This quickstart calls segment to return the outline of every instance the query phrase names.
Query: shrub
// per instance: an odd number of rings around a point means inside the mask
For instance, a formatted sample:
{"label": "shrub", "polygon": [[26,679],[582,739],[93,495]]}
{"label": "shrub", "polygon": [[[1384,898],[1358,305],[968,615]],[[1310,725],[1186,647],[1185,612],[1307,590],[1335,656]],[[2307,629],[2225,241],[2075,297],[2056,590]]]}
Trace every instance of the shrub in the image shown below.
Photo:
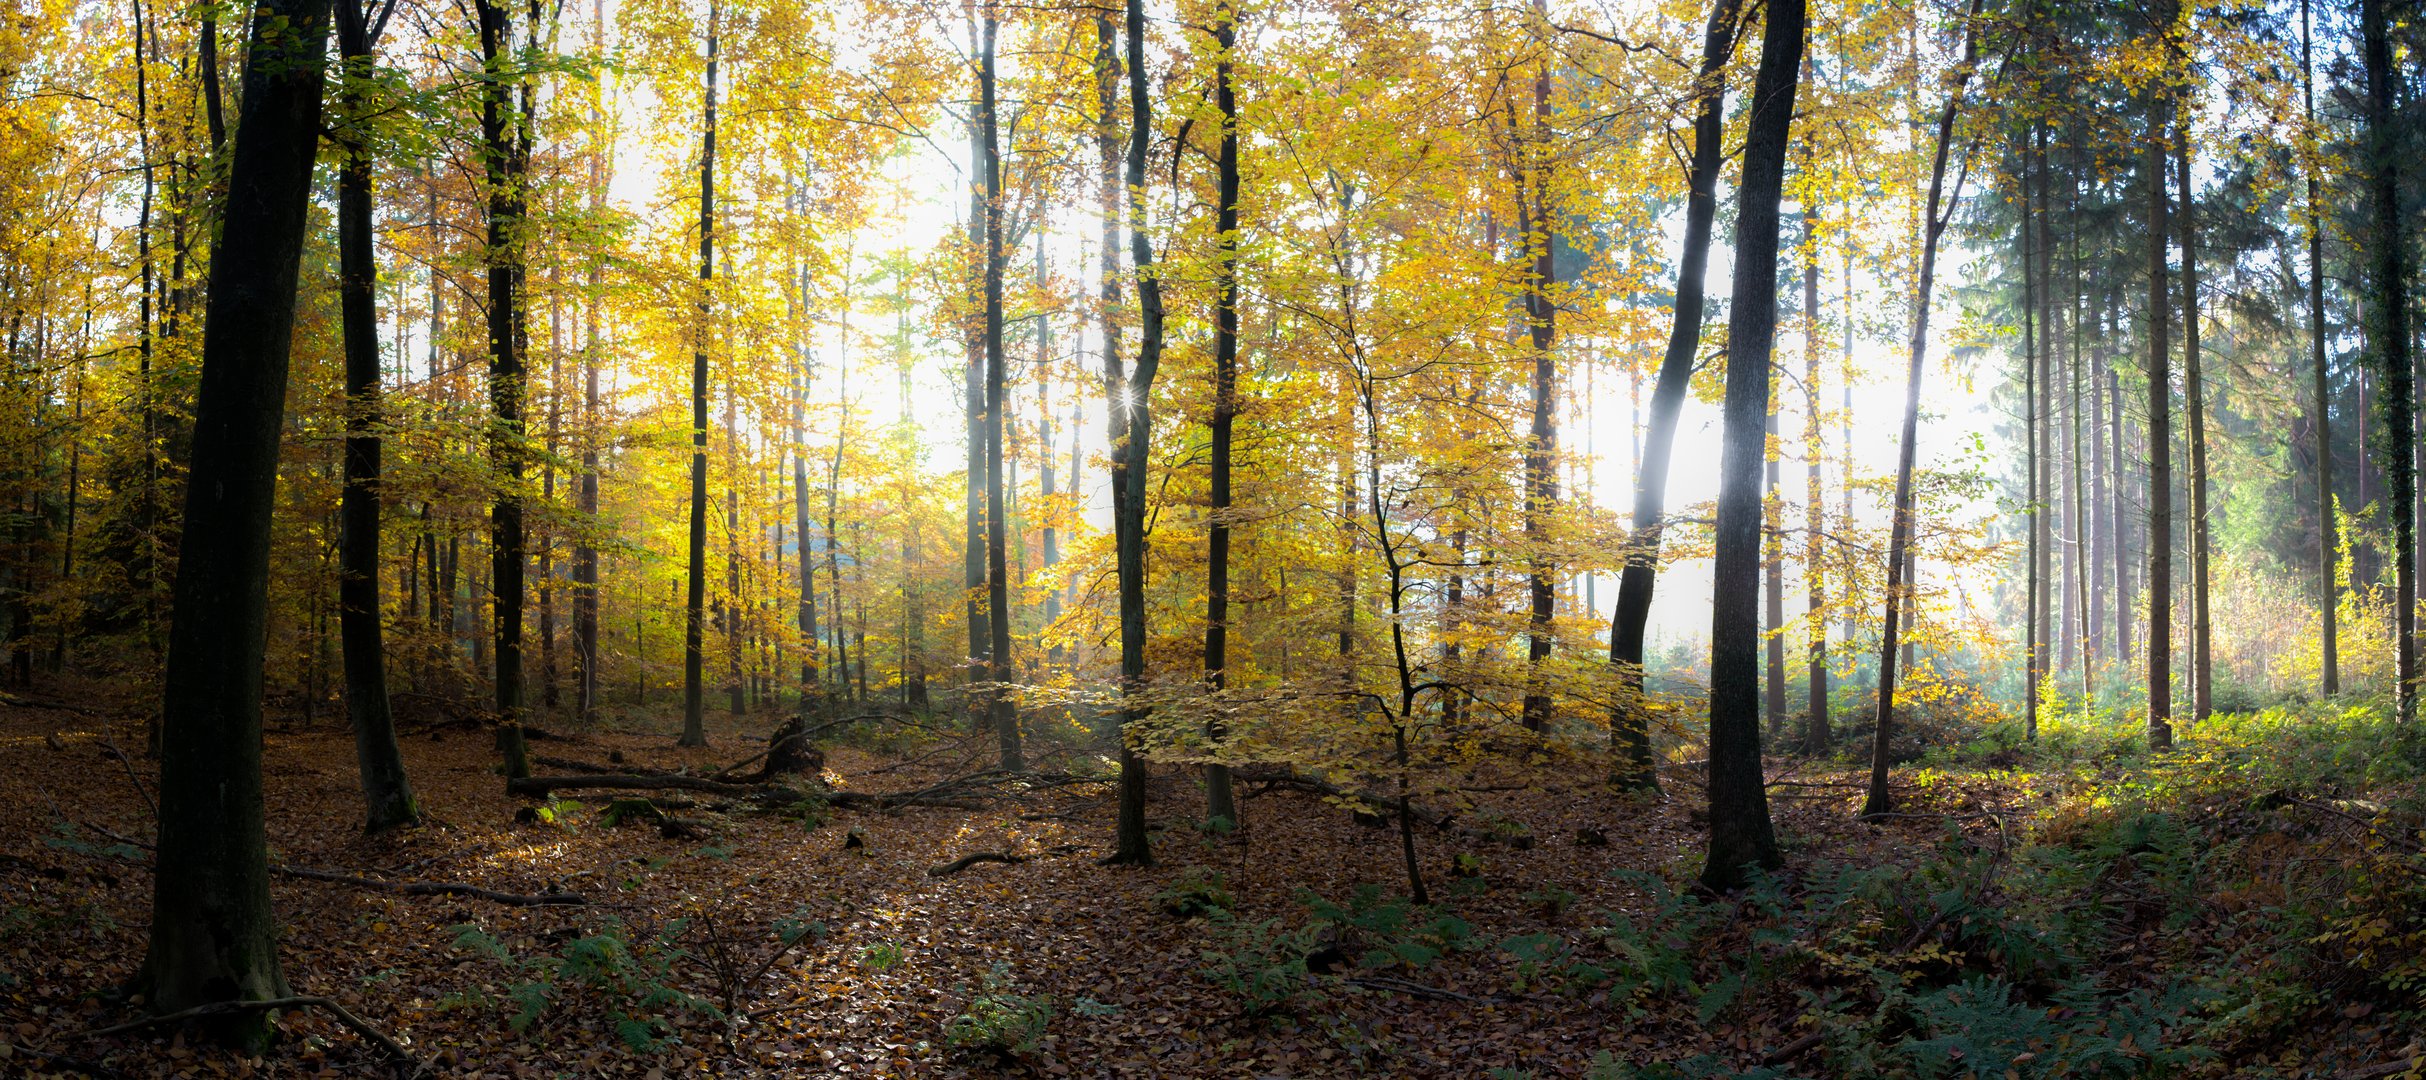
{"label": "shrub", "polygon": [[981,981],[981,991],[971,998],[965,1010],[946,1021],[944,1031],[945,1045],[957,1051],[972,1054],[985,1054],[1008,1059],[1033,1053],[1040,1045],[1055,1011],[1049,998],[1010,993],[1007,965],[997,963]]}

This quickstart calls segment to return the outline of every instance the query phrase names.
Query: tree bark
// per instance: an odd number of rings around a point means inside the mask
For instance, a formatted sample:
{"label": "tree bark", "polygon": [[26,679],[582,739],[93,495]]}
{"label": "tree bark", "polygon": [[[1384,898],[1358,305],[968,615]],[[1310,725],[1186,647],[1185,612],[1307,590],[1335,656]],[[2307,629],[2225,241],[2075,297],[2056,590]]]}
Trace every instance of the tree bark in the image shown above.
{"label": "tree bark", "polygon": [[1914,484],[1921,385],[1927,349],[1930,306],[1938,244],[1950,216],[1940,208],[1960,199],[1961,177],[1949,195],[1944,182],[1955,124],[1968,83],[1977,66],[1977,40],[1982,0],[1971,0],[1965,20],[1963,53],[1937,123],[1930,186],[1925,206],[1903,416],[1901,422],[1895,495],[1889,546],[1870,778],[1862,815],[1892,813],[1894,804],[1888,787],[1888,771],[1908,562],[1916,520]]}
{"label": "tree bark", "polygon": [[2025,585],[2026,592],[2024,730],[2027,738],[2035,738],[2045,680],[2045,647],[2047,522],[2041,433],[2043,429],[2041,359],[2038,337],[2039,292],[2037,236],[2033,195],[2033,157],[2026,133],[2021,151],[2020,204],[2020,237],[2023,291],[2022,320],[2025,405],[2027,494],[2025,501],[2027,531]]}
{"label": "tree bark", "polygon": [[997,20],[990,7],[984,19],[982,47],[979,56],[979,115],[983,153],[981,169],[984,192],[984,344],[986,369],[984,410],[987,516],[988,621],[990,632],[990,678],[995,687],[985,696],[999,745],[1000,767],[1009,773],[1025,770],[1017,706],[1008,688],[1014,679],[1011,652],[1007,546],[1008,519],[1005,506],[1003,412],[1006,404],[1004,391],[1003,306],[1004,272],[1002,182],[996,96],[995,48]]}
{"label": "tree bark", "polygon": [[[1215,103],[1221,122],[1216,178],[1216,261],[1214,269],[1214,400],[1210,432],[1208,561],[1204,669],[1208,687],[1219,692],[1226,684],[1231,528],[1227,516],[1231,503],[1233,431],[1237,411],[1239,180],[1238,110],[1233,76],[1238,10],[1229,0],[1219,0],[1215,17]],[[1207,820],[1240,824],[1229,765],[1217,760],[1204,768]],[[1218,723],[1207,725],[1216,755],[1220,754],[1224,731]]]}
{"label": "tree bark", "polygon": [[[2319,542],[2317,557],[2320,634],[2320,693],[2329,698],[2338,693],[2338,515],[2333,493],[2333,448],[2330,433],[2331,395],[2326,338],[2323,250],[2323,209],[2318,164],[2312,159],[2305,161],[2309,340],[2313,377],[2313,424]],[[2313,128],[2315,124],[2310,2],[2301,0],[2301,85],[2305,121]]]}
{"label": "tree bark", "polygon": [[1775,329],[1779,209],[1792,116],[1805,42],[1804,0],[1770,0],[1765,16],[1761,59],[1756,73],[1739,193],[1715,533],[1712,631],[1710,653],[1709,845],[1700,881],[1715,891],[1743,885],[1749,867],[1772,868],[1779,864],[1762,776],[1758,655],[1760,635],[1758,599],[1763,509],[1760,495],[1767,441],[1765,427]]}
{"label": "tree bark", "polygon": [[[2148,739],[2153,750],[2171,746],[2172,583],[2172,452],[2169,326],[2172,300],[2168,280],[2169,215],[2167,130],[2173,109],[2163,90],[2151,88],[2145,164],[2149,220],[2146,236],[2149,288],[2144,317],[2149,345],[2146,364],[2148,428],[2148,590],[2149,628],[2147,652]],[[2174,3],[2161,4],[2153,19],[2160,34],[2170,33]]]}
{"label": "tree bark", "polygon": [[[1534,159],[1522,163],[1519,182],[1520,235],[1529,263],[1524,297],[1531,350],[1531,423],[1525,454],[1523,526],[1528,554],[1527,688],[1521,704],[1521,722],[1530,731],[1541,732],[1548,726],[1552,705],[1543,668],[1552,654],[1554,599],[1547,518],[1553,513],[1558,496],[1554,466],[1557,450],[1556,413],[1556,311],[1551,291],[1555,283],[1555,231],[1549,198],[1550,60],[1546,56],[1538,63],[1533,82],[1534,130],[1526,145]],[[1536,19],[1548,33],[1546,0],[1534,0]]]}
{"label": "tree bark", "polygon": [[710,1],[703,103],[702,153],[699,171],[699,285],[695,347],[691,376],[691,446],[684,651],[684,726],[677,745],[694,747],[708,745],[704,725],[704,655],[705,561],[708,490],[708,421],[709,347],[713,332],[711,320],[714,300],[714,173],[718,47],[717,5]]}
{"label": "tree bark", "polygon": [[2393,62],[2385,0],[2361,0],[2362,65],[2365,72],[2367,103],[2369,250],[2370,311],[2376,318],[2371,334],[2384,379],[2379,399],[2384,411],[2381,437],[2386,468],[2385,499],[2391,521],[2395,568],[2395,686],[2398,720],[2406,727],[2416,721],[2418,664],[2416,639],[2417,553],[2414,511],[2416,475],[2413,456],[2412,344],[2409,327],[2407,245],[2402,231]]}
{"label": "tree bark", "polygon": [[2189,113],[2181,114],[2180,146],[2175,162],[2179,189],[2182,293],[2189,476],[2188,481],[2191,612],[2191,678],[2193,723],[2207,718],[2213,709],[2210,603],[2210,556],[2205,405],[2199,319],[2201,309],[2191,165]]}
{"label": "tree bark", "polygon": [[[132,984],[154,1015],[215,1003],[285,997],[271,906],[261,769],[261,713],[271,529],[298,280],[320,123],[330,5],[324,0],[263,0],[253,18],[237,133],[230,160],[230,191],[211,268],[201,367],[162,700],[159,844],[146,957]],[[257,1054],[272,1033],[258,1012],[247,1012],[223,1025],[218,1033]]]}
{"label": "tree bark", "polygon": [[[1140,341],[1138,356],[1126,382],[1112,395],[1117,578],[1123,694],[1141,689],[1145,673],[1144,532],[1151,424],[1151,390],[1163,351],[1164,307],[1149,232],[1145,198],[1146,160],[1152,135],[1152,116],[1144,58],[1144,0],[1127,0],[1124,13],[1124,40],[1131,122],[1125,162],[1126,212],[1129,220],[1130,254],[1139,297]],[[1117,845],[1110,862],[1139,866],[1152,861],[1144,826],[1145,768],[1131,740],[1131,728],[1142,715],[1134,707],[1124,708]],[[1110,63],[1109,22],[1099,22],[1099,74],[1106,132],[1110,129],[1111,80],[1120,70]],[[1107,299],[1116,298],[1117,278],[1107,273]],[[1105,239],[1114,240],[1118,228],[1107,221]]]}
{"label": "tree bark", "polygon": [[1824,416],[1821,401],[1822,380],[1819,305],[1819,241],[1816,215],[1806,211],[1803,292],[1806,411],[1803,443],[1806,463],[1804,575],[1807,593],[1807,706],[1803,737],[1804,752],[1814,756],[1824,754],[1832,740],[1829,711],[1829,685],[1823,504]]}
{"label": "tree bark", "polygon": [[1725,69],[1734,51],[1741,0],[1715,0],[1706,26],[1698,83],[1693,145],[1687,177],[1688,197],[1685,228],[1674,297],[1672,330],[1655,384],[1641,453],[1633,518],[1612,622],[1610,654],[1624,685],[1620,703],[1611,709],[1612,738],[1619,761],[1614,781],[1623,788],[1656,789],[1647,709],[1643,699],[1643,653],[1665,519],[1665,490],[1679,413],[1694,367],[1705,313],[1705,282],[1718,176],[1723,164]]}
{"label": "tree bark", "polygon": [[[419,813],[400,758],[388,689],[380,604],[381,477],[380,398],[382,383],[375,291],[376,279],[372,230],[372,165],[368,148],[357,140],[341,142],[343,157],[338,174],[338,222],[341,316],[347,405],[341,507],[339,626],[348,718],[354,734],[368,830],[377,831],[418,821]],[[340,109],[353,116],[365,108],[360,84],[372,76],[374,37],[360,0],[343,0],[335,6],[341,69]]]}
{"label": "tree bark", "polygon": [[523,699],[521,665],[524,529],[519,489],[525,453],[521,444],[525,378],[522,354],[522,221],[527,200],[523,189],[528,159],[528,118],[516,106],[511,92],[518,60],[508,54],[516,48],[511,14],[494,0],[475,0],[485,76],[482,89],[483,162],[487,204],[486,277],[489,390],[494,422],[488,450],[497,488],[490,524],[492,625],[495,655],[496,742],[508,779],[529,775],[528,752],[521,726]]}

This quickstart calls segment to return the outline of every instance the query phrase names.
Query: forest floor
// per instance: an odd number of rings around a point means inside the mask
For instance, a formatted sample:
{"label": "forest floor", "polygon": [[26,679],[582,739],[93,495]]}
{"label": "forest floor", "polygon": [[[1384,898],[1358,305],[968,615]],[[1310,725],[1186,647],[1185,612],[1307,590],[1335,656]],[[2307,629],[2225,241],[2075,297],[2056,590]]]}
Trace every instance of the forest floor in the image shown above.
{"label": "forest floor", "polygon": [[[275,864],[389,881],[446,881],[529,897],[574,892],[587,903],[513,904],[282,875],[271,882],[292,992],[334,999],[397,1043],[429,1075],[474,1077],[875,1076],[2247,1076],[2392,1077],[2418,1052],[2426,863],[2416,855],[2416,784],[2277,792],[2252,802],[2248,785],[2154,791],[2121,759],[2063,773],[1998,765],[1914,767],[1898,778],[1906,816],[1860,823],[1855,770],[1773,758],[1772,806],[1788,867],[1741,898],[1703,899],[1686,888],[1703,842],[1691,769],[1671,770],[1664,797],[1621,797],[1576,768],[1462,774],[1461,828],[1416,831],[1435,903],[1409,906],[1395,829],[1371,828],[1317,793],[1245,781],[1244,830],[1220,836],[1193,827],[1201,797],[1193,780],[1164,769],[1151,789],[1157,865],[1106,868],[1113,802],[1095,782],[1004,789],[961,806],[747,814],[660,800],[696,827],[611,826],[607,794],[543,804],[506,796],[484,731],[454,727],[411,733],[403,747],[427,825],[364,837],[350,737],[328,725],[266,736],[269,834]],[[382,1051],[317,1008],[284,1016],[282,1041],[266,1057],[241,1058],[161,1028],[92,1035],[141,1014],[111,995],[143,956],[154,769],[139,757],[140,729],[98,701],[1,698],[0,1075],[377,1076],[397,1071]],[[662,735],[602,731],[534,743],[543,757],[707,773],[763,745],[766,719],[715,727],[712,749],[679,751]],[[838,791],[905,792],[982,769],[981,740],[904,757],[830,746],[826,782]],[[935,875],[938,866],[980,851],[1019,857]],[[2177,761],[2239,760],[2192,747]]]}

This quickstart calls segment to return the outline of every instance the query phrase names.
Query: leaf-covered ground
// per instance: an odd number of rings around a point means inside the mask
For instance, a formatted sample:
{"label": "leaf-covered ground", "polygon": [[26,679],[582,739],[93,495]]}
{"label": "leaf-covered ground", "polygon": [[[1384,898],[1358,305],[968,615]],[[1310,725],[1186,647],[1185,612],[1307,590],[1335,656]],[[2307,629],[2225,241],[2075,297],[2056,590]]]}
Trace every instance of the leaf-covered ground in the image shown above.
{"label": "leaf-covered ground", "polygon": [[[429,824],[387,836],[361,836],[350,738],[325,726],[266,737],[273,862],[393,881],[450,881],[513,894],[579,893],[588,903],[523,906],[282,876],[272,882],[293,992],[335,998],[440,1076],[1084,1076],[2158,1075],[2395,1076],[2419,1014],[2398,980],[2419,958],[2333,956],[2269,972],[2247,945],[2347,930],[2326,902],[2309,925],[2278,927],[2302,886],[2301,858],[2329,863],[2303,880],[2349,890],[2370,858],[2406,859],[2414,832],[2382,826],[2383,805],[2182,794],[2155,826],[2098,816],[2092,778],[2041,772],[1915,771],[1905,818],[1856,824],[1854,772],[1772,761],[1774,807],[1789,870],[1746,898],[1712,902],[1666,886],[1694,870],[1701,841],[1690,769],[1671,772],[1665,799],[1621,798],[1573,767],[1449,778],[1469,803],[1450,830],[1417,830],[1434,905],[1409,907],[1395,836],[1304,790],[1244,781],[1246,828],[1227,837],[1196,829],[1197,787],[1166,769],[1152,788],[1159,864],[1146,870],[1098,866],[1112,827],[1108,790],[1086,782],[1007,790],[965,806],[770,814],[672,805],[676,837],[643,820],[610,825],[606,794],[542,806],[503,794],[485,732],[461,728],[413,733],[403,748]],[[394,1071],[381,1052],[316,1009],[282,1017],[283,1042],[264,1058],[243,1059],[161,1029],[87,1036],[141,1014],[110,994],[140,960],[151,888],[143,862],[153,775],[129,723],[20,698],[0,710],[0,787],[16,811],[0,819],[0,1074],[374,1076]],[[757,721],[718,730],[714,748],[680,752],[662,735],[601,733],[535,743],[542,756],[708,773],[764,745]],[[981,768],[937,743],[919,760],[831,746],[826,781],[840,791],[905,792]],[[2399,914],[2403,870],[2391,865],[2385,949],[2426,942]],[[929,869],[979,851],[1023,857],[934,877]],[[2224,860],[2268,872],[2184,872],[2165,859]]]}

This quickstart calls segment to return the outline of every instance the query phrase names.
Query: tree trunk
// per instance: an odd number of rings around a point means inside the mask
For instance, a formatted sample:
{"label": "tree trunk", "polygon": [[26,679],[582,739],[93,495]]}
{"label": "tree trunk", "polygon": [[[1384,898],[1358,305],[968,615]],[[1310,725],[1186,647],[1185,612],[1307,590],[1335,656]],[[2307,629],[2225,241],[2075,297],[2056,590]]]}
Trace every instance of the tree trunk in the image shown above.
{"label": "tree trunk", "polygon": [[[388,689],[380,604],[381,439],[379,435],[381,379],[372,228],[372,166],[368,148],[358,142],[345,142],[338,177],[338,227],[342,332],[347,403],[341,514],[339,623],[348,717],[354,734],[368,830],[377,831],[417,821],[419,814],[398,749]],[[360,85],[372,76],[374,39],[359,0],[344,0],[336,6],[337,36],[341,61],[339,109],[357,115],[364,106]]]}
{"label": "tree trunk", "polygon": [[691,387],[691,447],[684,650],[684,726],[677,745],[693,747],[708,745],[704,725],[704,655],[705,561],[708,490],[708,421],[709,347],[713,332],[711,317],[714,298],[714,171],[718,45],[717,6],[710,0],[703,103],[702,154],[699,172],[699,281]]}
{"label": "tree trunk", "polygon": [[1786,704],[1784,638],[1783,507],[1780,489],[1781,467],[1779,439],[1780,428],[1777,380],[1773,374],[1767,394],[1768,402],[1763,424],[1764,462],[1761,493],[1762,529],[1762,632],[1765,656],[1762,707],[1769,744],[1781,746],[1785,739]]}
{"label": "tree trunk", "polygon": [[[1098,319],[1107,410],[1107,448],[1113,501],[1121,678],[1124,696],[1133,691],[1142,672],[1142,634],[1131,637],[1130,538],[1131,521],[1127,512],[1128,444],[1132,436],[1130,391],[1120,354],[1120,333],[1116,314],[1121,302],[1119,258],[1123,187],[1121,138],[1115,123],[1121,67],[1114,25],[1107,16],[1096,20],[1097,49],[1095,57],[1100,237]],[[1128,726],[1135,716],[1124,707],[1121,716],[1115,850],[1106,862],[1140,866],[1152,862],[1145,817],[1145,769],[1129,737]],[[1142,586],[1140,582],[1137,626],[1142,630]]]}
{"label": "tree trunk", "polygon": [[[598,362],[600,351],[598,312],[602,281],[600,261],[592,261],[584,300],[583,407],[581,470],[577,484],[577,505],[582,525],[573,551],[573,642],[577,720],[586,728],[597,720],[599,653],[598,649],[599,577],[598,553],[592,537],[598,514],[599,375]],[[592,135],[600,141],[589,149],[588,202],[593,216],[603,215],[606,186],[605,170],[607,154],[604,136]],[[604,57],[604,31],[603,0],[593,0],[593,60]],[[589,118],[595,132],[602,120],[593,104]]]}
{"label": "tree trunk", "polygon": [[1906,567],[1916,521],[1914,484],[1921,385],[1927,348],[1930,306],[1938,244],[1950,216],[1940,208],[1960,199],[1961,178],[1950,195],[1944,187],[1951,140],[1966,86],[1977,66],[1977,40],[1982,0],[1971,0],[1965,20],[1962,56],[1937,123],[1930,185],[1925,207],[1908,363],[1906,397],[1900,432],[1896,486],[1889,546],[1870,779],[1862,812],[1863,816],[1893,812],[1888,776],[1901,627],[1908,581]]}
{"label": "tree trunk", "polygon": [[[2303,162],[2306,185],[2309,341],[2313,375],[2313,415],[2319,543],[2317,556],[2321,662],[2320,693],[2329,698],[2338,693],[2338,516],[2333,494],[2333,449],[2330,433],[2330,389],[2324,301],[2323,216],[2318,164],[2313,158]],[[2310,0],[2301,0],[2301,85],[2305,120],[2312,128],[2315,124]]]}
{"label": "tree trunk", "polygon": [[[1524,296],[1531,349],[1531,424],[1525,455],[1523,526],[1527,548],[1529,616],[1527,634],[1528,673],[1520,720],[1529,731],[1542,732],[1549,722],[1552,704],[1542,668],[1552,655],[1554,600],[1547,519],[1554,511],[1558,495],[1554,464],[1556,457],[1556,311],[1551,291],[1555,283],[1554,225],[1550,218],[1550,60],[1546,57],[1538,64],[1532,89],[1535,127],[1528,145],[1533,158],[1521,166],[1518,195],[1523,243],[1529,262]],[[1546,34],[1549,21],[1545,0],[1534,0],[1534,11]]]}
{"label": "tree trunk", "polygon": [[[2169,285],[2167,252],[2172,233],[2168,218],[2167,178],[2169,159],[2166,132],[2173,110],[2163,91],[2151,90],[2145,163],[2149,220],[2146,236],[2149,288],[2144,318],[2149,344],[2146,366],[2148,403],[2148,602],[2149,628],[2147,652],[2148,739],[2153,750],[2171,746],[2172,586],[2172,471],[2169,326],[2172,300]],[[2172,25],[2171,3],[2162,4],[2153,21],[2162,34]]]}
{"label": "tree trunk", "polygon": [[[1237,412],[1238,292],[1237,288],[1239,169],[1238,111],[1233,78],[1238,12],[1232,2],[1219,0],[1213,30],[1217,55],[1215,63],[1215,103],[1222,122],[1216,176],[1216,260],[1214,270],[1214,399],[1210,434],[1209,507],[1206,620],[1203,658],[1206,681],[1217,692],[1226,685],[1229,598],[1230,526],[1227,516],[1231,503],[1233,426]],[[1216,761],[1205,767],[1207,819],[1236,826],[1239,822],[1228,763]],[[1218,757],[1225,732],[1218,723],[1208,725],[1208,734]]]}
{"label": "tree trunk", "polygon": [[1814,756],[1825,754],[1833,738],[1830,730],[1823,503],[1824,418],[1821,400],[1821,324],[1819,316],[1819,243],[1815,216],[1807,212],[1803,280],[1806,413],[1803,443],[1806,463],[1804,575],[1807,593],[1807,707],[1802,744],[1805,752]]}
{"label": "tree trunk", "polygon": [[2022,152],[2020,241],[2024,300],[2022,307],[2026,442],[2026,605],[2024,687],[2024,737],[2035,738],[2045,680],[2045,654],[2047,504],[2043,488],[2045,475],[2041,434],[2043,429],[2041,359],[2038,339],[2039,287],[2031,148],[2026,134]]}
{"label": "tree trunk", "polygon": [[489,389],[495,424],[489,446],[491,464],[498,474],[498,489],[491,513],[491,587],[495,657],[496,742],[509,780],[529,775],[528,753],[521,726],[523,701],[521,667],[524,530],[519,486],[525,454],[521,443],[525,377],[522,357],[521,224],[526,203],[523,187],[528,159],[528,118],[517,109],[510,91],[518,59],[509,55],[516,47],[510,13],[493,0],[476,0],[484,67],[482,130],[487,207],[486,270]]}
{"label": "tree trunk", "polygon": [[2209,563],[2210,557],[2205,406],[2199,320],[2201,311],[2191,166],[2189,114],[2181,114],[2181,145],[2175,161],[2179,188],[2185,378],[2189,470],[2188,481],[2191,614],[2191,680],[2193,723],[2206,719],[2213,709]]}
{"label": "tree trunk", "polygon": [[[146,957],[132,987],[154,1014],[170,1014],[214,1002],[285,997],[270,901],[261,766],[261,707],[271,530],[298,280],[320,123],[330,5],[322,0],[264,0],[254,15],[222,231],[209,274],[208,306],[176,580],[162,700],[158,841]],[[264,1013],[246,1012],[224,1022],[218,1034],[257,1054],[272,1034]]]}
{"label": "tree trunk", "polygon": [[984,19],[982,47],[979,56],[979,116],[983,154],[979,167],[984,188],[984,342],[986,373],[984,398],[987,518],[988,614],[992,689],[986,696],[998,741],[1001,768],[1011,773],[1025,770],[1017,705],[1008,688],[1014,679],[1011,652],[1007,546],[1008,519],[1005,506],[1003,412],[1006,404],[1004,391],[1003,306],[1004,274],[1002,183],[996,100],[995,48],[997,21],[990,8]]}
{"label": "tree trunk", "polygon": [[[1145,507],[1151,434],[1151,390],[1163,349],[1164,307],[1146,218],[1146,160],[1152,136],[1152,118],[1144,58],[1144,0],[1127,0],[1124,15],[1124,40],[1131,122],[1125,161],[1124,187],[1130,238],[1130,254],[1139,297],[1140,341],[1138,356],[1125,386],[1115,386],[1111,399],[1114,470],[1117,579],[1123,694],[1141,689],[1145,673]],[[1124,709],[1116,850],[1109,861],[1133,866],[1152,862],[1144,823],[1145,771],[1131,738],[1131,728],[1141,717],[1134,707]],[[1108,167],[1113,79],[1120,69],[1111,62],[1109,23],[1102,20],[1099,27],[1099,80]],[[1106,318],[1109,331],[1111,302],[1117,299],[1117,276],[1106,273]],[[1115,334],[1107,334],[1107,371],[1116,369]],[[1104,232],[1109,253],[1118,228],[1107,219]],[[1107,204],[1118,195],[1108,189]]]}
{"label": "tree trunk", "polygon": [[1715,186],[1725,158],[1723,145],[1725,69],[1734,50],[1740,0],[1715,0],[1706,26],[1698,82],[1693,144],[1687,179],[1689,198],[1673,308],[1672,330],[1655,385],[1641,453],[1633,518],[1611,629],[1611,663],[1619,668],[1624,691],[1610,716],[1614,748],[1620,758],[1615,783],[1625,788],[1657,788],[1647,712],[1643,698],[1643,653],[1665,519],[1665,491],[1678,417],[1693,370],[1705,313],[1705,279],[1715,203]]}
{"label": "tree trunk", "polygon": [[2393,65],[2385,0],[2361,0],[2362,64],[2366,76],[2368,161],[2370,311],[2376,316],[2371,335],[2384,377],[2379,399],[2384,409],[2382,442],[2387,469],[2385,499],[2391,521],[2395,578],[2397,718],[2405,726],[2415,722],[2417,703],[2415,473],[2413,457],[2412,345],[2409,328],[2407,247],[2402,229]]}
{"label": "tree trunk", "polygon": [[1743,885],[1748,867],[1773,868],[1779,864],[1762,776],[1759,712],[1759,613],[1757,609],[1762,519],[1761,480],[1767,449],[1765,427],[1775,329],[1779,208],[1793,109],[1805,43],[1804,0],[1770,0],[1765,17],[1761,60],[1756,74],[1739,194],[1715,534],[1712,631],[1710,651],[1709,846],[1700,881],[1714,891]]}

